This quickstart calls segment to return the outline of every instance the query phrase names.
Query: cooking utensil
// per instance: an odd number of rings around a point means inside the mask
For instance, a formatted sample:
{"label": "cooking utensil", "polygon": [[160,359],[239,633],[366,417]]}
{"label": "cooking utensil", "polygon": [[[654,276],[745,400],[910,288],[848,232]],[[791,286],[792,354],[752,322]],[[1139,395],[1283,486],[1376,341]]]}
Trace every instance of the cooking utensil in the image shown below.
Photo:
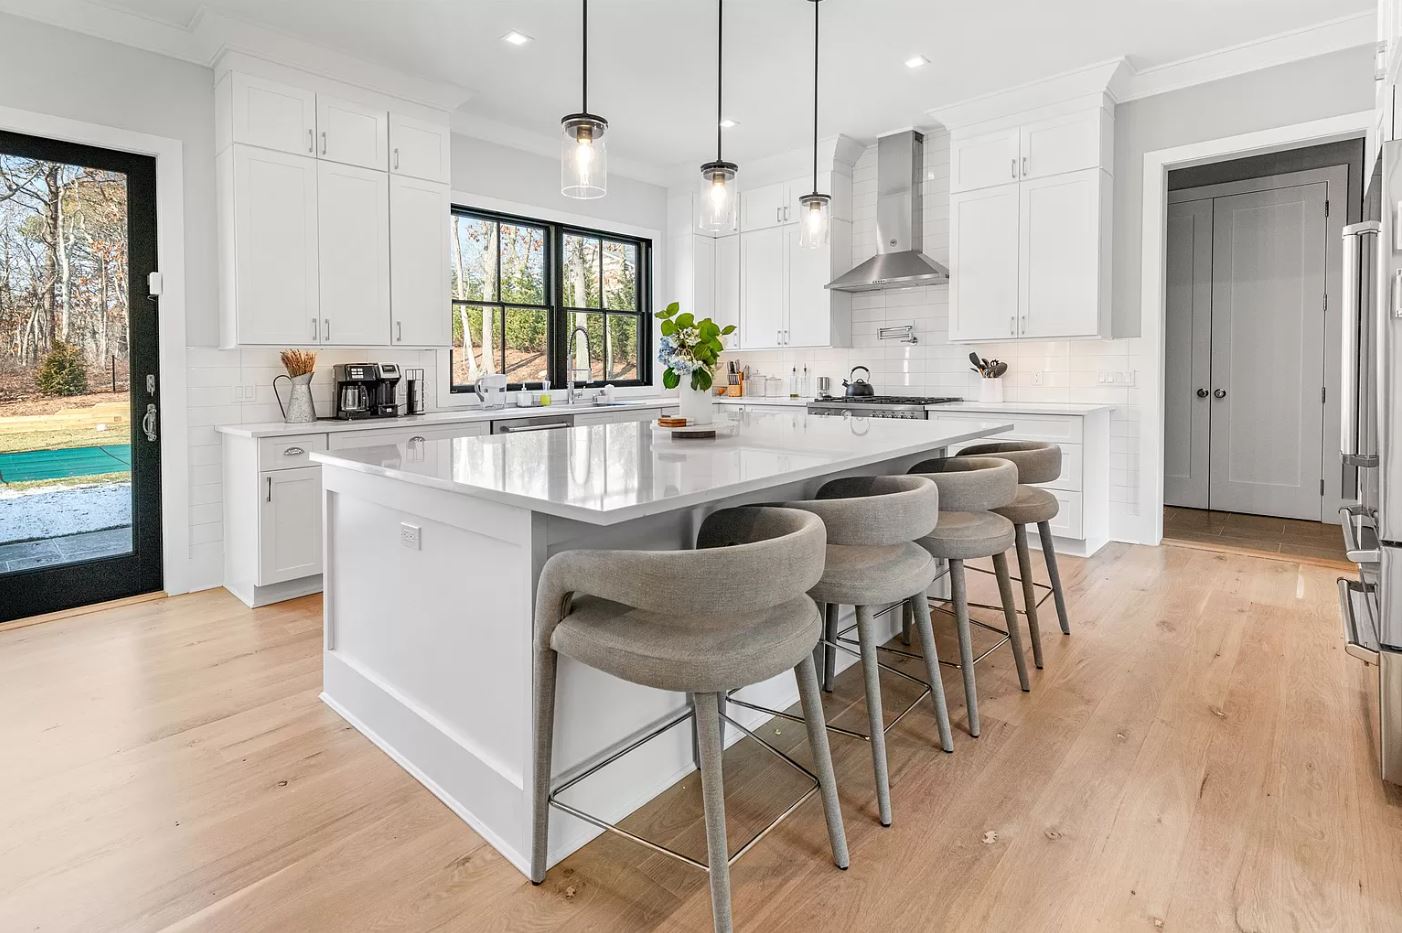
{"label": "cooking utensil", "polygon": [[850,380],[844,380],[845,394],[848,398],[863,397],[869,397],[875,394],[872,386],[866,379],[856,378],[855,375],[858,370],[864,371],[869,379],[870,371],[867,367],[859,365],[852,368],[848,375]]}

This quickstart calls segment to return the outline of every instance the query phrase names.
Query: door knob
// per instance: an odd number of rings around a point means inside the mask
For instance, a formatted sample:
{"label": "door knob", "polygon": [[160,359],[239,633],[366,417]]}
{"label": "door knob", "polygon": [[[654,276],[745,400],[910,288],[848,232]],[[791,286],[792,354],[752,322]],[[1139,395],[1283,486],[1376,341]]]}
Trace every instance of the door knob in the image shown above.
{"label": "door knob", "polygon": [[1225,398],[1227,394],[1225,390],[1221,388],[1214,390],[1213,395],[1216,399],[1220,399]]}
{"label": "door knob", "polygon": [[1207,398],[1209,394],[1208,389],[1204,388],[1198,388],[1196,391],[1196,396],[1199,398]]}

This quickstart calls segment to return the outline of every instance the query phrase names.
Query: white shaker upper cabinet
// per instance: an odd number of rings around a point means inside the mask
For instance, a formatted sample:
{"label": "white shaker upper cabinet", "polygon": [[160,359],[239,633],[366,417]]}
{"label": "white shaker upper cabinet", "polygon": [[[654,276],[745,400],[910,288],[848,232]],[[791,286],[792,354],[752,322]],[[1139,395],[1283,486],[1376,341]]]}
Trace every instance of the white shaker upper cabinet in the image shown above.
{"label": "white shaker upper cabinet", "polygon": [[450,194],[448,185],[402,176],[391,176],[390,181],[390,256],[392,327],[391,346],[446,347],[451,346],[451,313],[449,260],[450,238]]}
{"label": "white shaker upper cabinet", "polygon": [[786,183],[777,183],[746,190],[740,194],[739,218],[741,232],[778,226],[798,220],[793,214],[797,203],[789,204],[789,193],[790,185]]}
{"label": "white shaker upper cabinet", "polygon": [[317,124],[316,153],[318,158],[380,171],[386,171],[388,154],[388,113],[384,111],[326,95],[317,95]]}
{"label": "white shaker upper cabinet", "polygon": [[[832,263],[827,249],[805,249],[800,246],[800,225],[795,223],[784,228],[786,238],[787,292],[784,342],[785,346],[808,347],[826,347],[832,344],[832,323],[831,298],[825,286],[831,277]],[[847,226],[842,221],[830,221],[830,233],[836,234],[837,228]]]}
{"label": "white shaker upper cabinet", "polygon": [[436,124],[391,112],[389,116],[390,173],[447,184],[451,179],[450,150],[450,128],[445,124]]}
{"label": "white shaker upper cabinet", "polygon": [[715,239],[715,291],[713,319],[723,328],[728,325],[736,325],[737,330],[724,340],[728,347],[740,347],[744,345],[741,329],[740,296],[741,283],[740,266],[740,237],[736,234]]}
{"label": "white shaker upper cabinet", "polygon": [[227,90],[220,88],[219,104],[229,107],[229,125],[232,138],[224,141],[256,146],[288,153],[310,156],[315,154],[316,96],[312,91],[236,72],[229,74]]}
{"label": "white shaker upper cabinet", "polygon": [[772,348],[784,345],[785,292],[787,287],[785,272],[786,231],[780,226],[740,233],[741,304],[743,340],[742,347],[746,349]]}
{"label": "white shaker upper cabinet", "polygon": [[390,306],[389,207],[389,176],[384,172],[322,161],[318,163],[319,211],[320,298],[323,344],[382,346],[390,342],[390,324],[386,311]]}
{"label": "white shaker upper cabinet", "polygon": [[1101,168],[1112,172],[1113,134],[1105,124],[1109,118],[1101,108],[1074,112],[1023,124],[1020,129],[1020,178],[1028,180],[1090,168]]}
{"label": "white shaker upper cabinet", "polygon": [[1020,314],[1018,334],[1030,338],[1056,338],[1100,335],[1108,324],[1109,238],[1100,236],[1101,229],[1109,229],[1110,177],[1096,168],[1022,183],[1020,187]]}
{"label": "white shaker upper cabinet", "polygon": [[223,224],[221,248],[226,256],[221,297],[225,311],[225,345],[306,345],[320,342],[321,320],[319,299],[317,161],[307,156],[288,154],[237,144],[221,155],[218,176]]}
{"label": "white shaker upper cabinet", "polygon": [[1014,182],[1020,177],[1019,154],[1019,134],[1016,126],[991,132],[951,138],[950,147],[950,190],[955,193]]}
{"label": "white shaker upper cabinet", "polygon": [[955,194],[951,198],[950,225],[951,263],[949,337],[954,340],[1005,339],[1016,337],[1019,308],[1019,184],[1013,183]]}

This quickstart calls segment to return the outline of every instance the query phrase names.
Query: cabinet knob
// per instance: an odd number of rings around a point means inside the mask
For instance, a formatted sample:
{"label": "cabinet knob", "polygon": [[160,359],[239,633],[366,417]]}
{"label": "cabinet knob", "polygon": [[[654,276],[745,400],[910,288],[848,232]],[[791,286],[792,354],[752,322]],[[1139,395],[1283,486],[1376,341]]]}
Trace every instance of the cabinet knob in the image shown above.
{"label": "cabinet knob", "polygon": [[1227,393],[1224,389],[1218,389],[1214,390],[1213,394],[1214,398],[1218,399],[1222,399],[1226,397]]}
{"label": "cabinet knob", "polygon": [[1195,393],[1198,398],[1207,398],[1209,394],[1208,389],[1204,388],[1198,388]]}

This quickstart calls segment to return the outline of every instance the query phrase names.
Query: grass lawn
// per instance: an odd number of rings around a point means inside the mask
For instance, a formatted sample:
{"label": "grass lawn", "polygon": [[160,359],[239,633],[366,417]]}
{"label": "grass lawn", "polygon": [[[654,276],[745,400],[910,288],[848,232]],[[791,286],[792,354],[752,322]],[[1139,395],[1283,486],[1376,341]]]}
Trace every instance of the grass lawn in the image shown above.
{"label": "grass lawn", "polygon": [[104,445],[116,446],[130,443],[130,415],[129,400],[126,394],[103,393],[66,398],[19,402],[0,402],[0,453]]}

